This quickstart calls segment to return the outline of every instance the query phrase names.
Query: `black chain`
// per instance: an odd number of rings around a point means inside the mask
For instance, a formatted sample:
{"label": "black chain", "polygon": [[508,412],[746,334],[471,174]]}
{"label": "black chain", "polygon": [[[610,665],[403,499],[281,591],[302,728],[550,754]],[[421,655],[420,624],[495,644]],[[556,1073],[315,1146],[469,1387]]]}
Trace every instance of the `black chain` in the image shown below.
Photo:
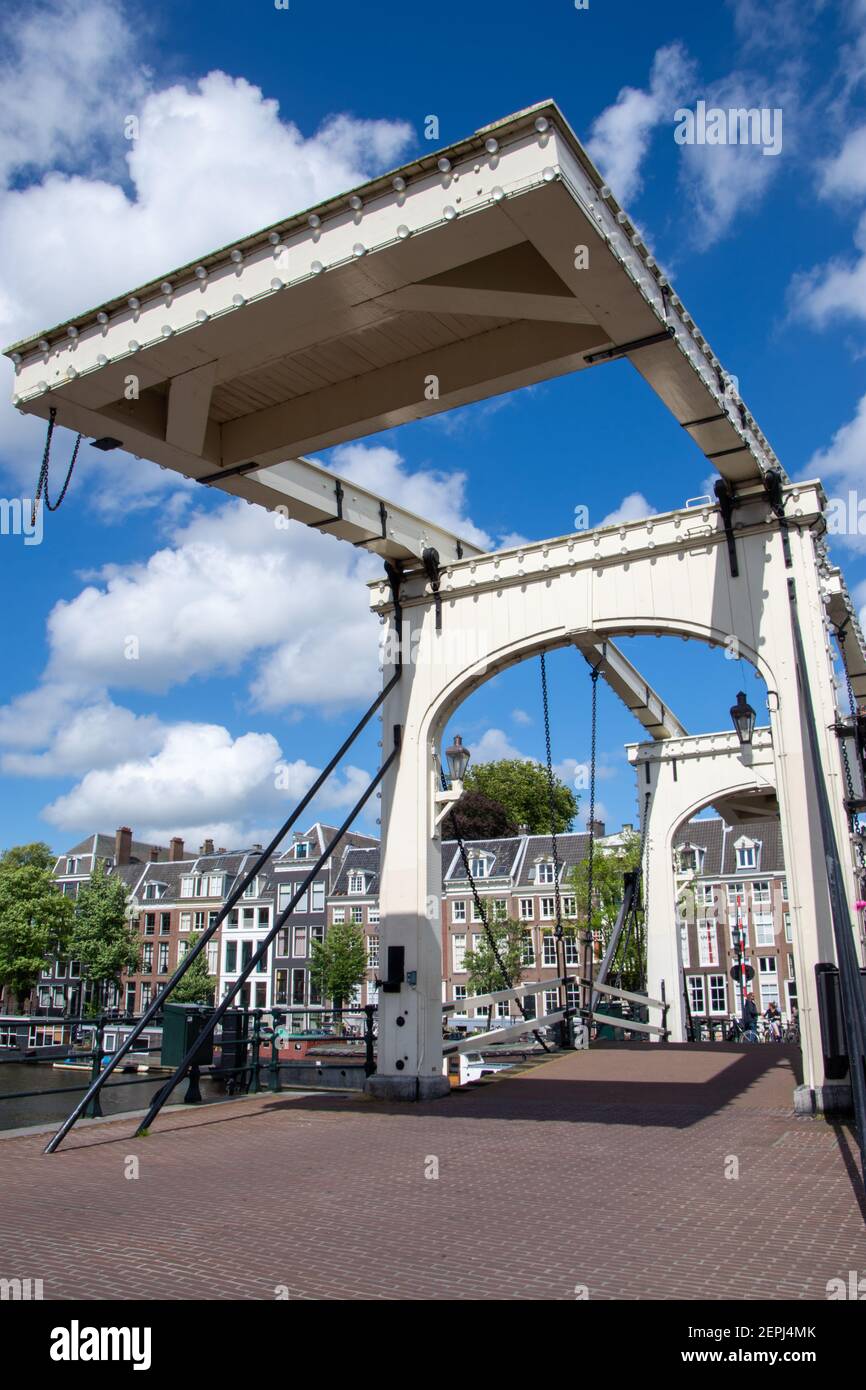
{"label": "black chain", "polygon": [[[835,634],[836,641],[843,668],[853,729],[857,718],[857,706],[853,691],[842,637],[845,625],[836,629]],[[855,846],[855,852],[862,878],[866,871],[866,853],[856,814],[852,809],[849,813],[849,826]],[[855,789],[846,740],[843,736],[840,740],[841,750],[849,801],[855,800]],[[863,776],[866,778],[866,768]]]}
{"label": "black chain", "polygon": [[[452,806],[449,815],[452,830],[457,843],[465,874],[469,884],[477,915],[481,922],[484,932],[502,978],[507,989],[515,989],[514,983],[504,964],[495,939],[488,924],[484,906],[471,871],[464,840],[456,814],[456,806]],[[529,1021],[522,999],[516,997],[515,1001],[524,1020]],[[448,790],[448,781],[443,768],[440,767],[440,783],[443,790]],[[534,1035],[545,1051],[550,1051],[539,1031],[535,1030]]]}
{"label": "black chain", "polygon": [[67,475],[57,500],[52,505],[48,490],[51,445],[57,412],[55,407],[50,407],[49,420],[44,451],[31,513],[31,527],[35,526],[37,510],[40,500],[44,497],[45,504],[49,511],[54,512],[62,505],[76,464],[82,437],[81,432],[77,435]]}
{"label": "black chain", "polygon": [[[593,936],[592,919],[594,888],[595,814],[596,794],[597,728],[598,683],[601,661],[591,671],[592,692],[591,713],[590,801],[588,824],[590,837],[587,867],[587,924],[584,948],[583,975],[586,980],[591,980],[593,964]],[[587,985],[587,1007],[591,1005],[591,987]]]}
{"label": "black chain", "polygon": [[546,773],[548,792],[551,843],[554,872],[555,922],[555,935],[559,941],[563,935],[559,873],[559,862],[556,825],[555,784],[552,763],[549,704],[545,654],[540,655],[544,728],[546,751]]}

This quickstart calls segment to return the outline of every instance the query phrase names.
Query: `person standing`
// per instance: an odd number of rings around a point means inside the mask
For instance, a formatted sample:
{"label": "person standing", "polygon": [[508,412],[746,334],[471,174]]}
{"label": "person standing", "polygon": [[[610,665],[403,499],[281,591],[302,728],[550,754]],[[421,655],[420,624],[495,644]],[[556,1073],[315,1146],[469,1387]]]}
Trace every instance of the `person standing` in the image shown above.
{"label": "person standing", "polygon": [[752,992],[747,992],[744,997],[741,1019],[741,1024],[748,1041],[757,1041],[757,1032],[756,1028],[758,1016],[758,1011]]}

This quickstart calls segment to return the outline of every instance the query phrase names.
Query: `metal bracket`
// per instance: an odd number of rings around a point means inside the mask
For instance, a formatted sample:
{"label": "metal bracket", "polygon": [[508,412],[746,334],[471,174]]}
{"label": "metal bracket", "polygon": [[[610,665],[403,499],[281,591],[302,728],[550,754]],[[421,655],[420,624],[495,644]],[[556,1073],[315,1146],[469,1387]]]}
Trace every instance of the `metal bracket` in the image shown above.
{"label": "metal bracket", "polygon": [[785,515],[785,501],[783,489],[781,471],[776,468],[770,468],[763,473],[762,480],[769,504],[773,513],[779,521],[786,568],[790,569],[792,565],[788,524]]}
{"label": "metal bracket", "polygon": [[676,330],[670,325],[668,328],[660,332],[597,352],[584,355],[584,360],[588,366],[599,362],[611,360],[628,354],[639,349],[665,342],[673,338]]}
{"label": "metal bracket", "polygon": [[433,592],[435,605],[435,627],[437,633],[441,632],[442,624],[440,585],[441,568],[439,562],[439,553],[434,547],[428,547],[422,551],[422,561]]}
{"label": "metal bracket", "polygon": [[727,545],[731,577],[738,577],[739,573],[732,519],[735,508],[739,505],[739,501],[727,480],[719,477],[714,484],[714,489],[722,519]]}

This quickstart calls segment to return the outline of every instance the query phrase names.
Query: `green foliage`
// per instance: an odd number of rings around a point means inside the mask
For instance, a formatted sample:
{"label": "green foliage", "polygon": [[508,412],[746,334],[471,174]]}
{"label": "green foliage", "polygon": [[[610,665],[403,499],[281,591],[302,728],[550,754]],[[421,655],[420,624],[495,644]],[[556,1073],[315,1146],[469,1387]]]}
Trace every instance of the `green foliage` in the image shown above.
{"label": "green foliage", "polygon": [[330,998],[337,1010],[347,1000],[351,998],[354,990],[365,977],[367,966],[367,948],[363,932],[352,923],[337,923],[328,929],[324,942],[312,941],[311,980],[319,989],[323,998]]}
{"label": "green foliage", "polygon": [[51,876],[55,857],[46,843],[35,843],[10,848],[0,858],[0,983],[14,995],[19,1006],[23,1006],[49,956],[66,954],[67,942],[74,911],[72,902],[61,894]]}
{"label": "green foliage", "polygon": [[119,986],[123,972],[136,970],[139,962],[139,941],[137,931],[127,917],[127,891],[120,877],[109,874],[103,861],[98,861],[89,883],[83,886],[76,901],[74,922],[67,948],[71,957],[81,961],[82,976],[95,985],[100,1001],[104,1003],[110,983]]}
{"label": "green foliage", "polygon": [[[511,987],[503,977],[487,932],[483,932],[475,949],[466,951],[464,961],[470,994],[484,994]],[[523,940],[525,929],[518,921],[508,918],[497,918],[488,922],[488,928],[512,985],[516,986],[521,979],[523,968]]]}
{"label": "green foliage", "polygon": [[[603,950],[607,947],[623,898],[623,878],[625,873],[640,866],[641,843],[639,834],[626,832],[623,837],[624,842],[622,850],[595,850],[593,873],[593,904],[590,920],[591,927]],[[645,952],[643,925],[638,929],[632,927],[624,957],[621,950],[611,972],[622,976],[624,988],[637,988],[642,984],[645,974],[644,958]],[[578,915],[586,923],[588,886],[588,862],[585,858],[573,871],[572,882],[576,894]]]}
{"label": "green foliage", "polygon": [[[515,759],[507,759],[468,767],[464,784],[467,790],[478,791],[500,804],[514,825],[525,824],[532,834],[549,834],[551,829],[549,795],[546,770],[540,763]],[[563,833],[570,829],[578,808],[578,801],[572,790],[556,776],[554,782],[555,833]]]}
{"label": "green foliage", "polygon": [[[195,960],[173,990],[169,998],[169,1002],[188,1004],[212,1004],[217,984],[216,978],[208,973],[206,951],[203,951]],[[200,938],[201,933],[192,933],[189,938],[189,950],[192,950]]]}
{"label": "green foliage", "polygon": [[479,791],[466,790],[453,810],[446,816],[442,824],[442,840],[456,838],[457,830],[465,840],[489,839],[512,836],[517,833],[517,826],[501,803]]}

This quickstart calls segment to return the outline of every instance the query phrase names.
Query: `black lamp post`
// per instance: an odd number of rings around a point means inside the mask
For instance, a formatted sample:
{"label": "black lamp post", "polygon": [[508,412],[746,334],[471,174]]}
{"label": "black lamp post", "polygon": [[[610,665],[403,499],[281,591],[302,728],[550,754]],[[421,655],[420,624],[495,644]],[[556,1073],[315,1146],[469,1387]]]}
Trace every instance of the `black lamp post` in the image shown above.
{"label": "black lamp post", "polygon": [[461,735],[455,735],[453,744],[445,750],[446,757],[452,782],[462,783],[471,755],[471,751],[463,746]]}
{"label": "black lamp post", "polygon": [[751,746],[756,718],[755,710],[748,703],[745,692],[738,692],[736,705],[732,706],[730,712],[734,727],[742,746]]}

